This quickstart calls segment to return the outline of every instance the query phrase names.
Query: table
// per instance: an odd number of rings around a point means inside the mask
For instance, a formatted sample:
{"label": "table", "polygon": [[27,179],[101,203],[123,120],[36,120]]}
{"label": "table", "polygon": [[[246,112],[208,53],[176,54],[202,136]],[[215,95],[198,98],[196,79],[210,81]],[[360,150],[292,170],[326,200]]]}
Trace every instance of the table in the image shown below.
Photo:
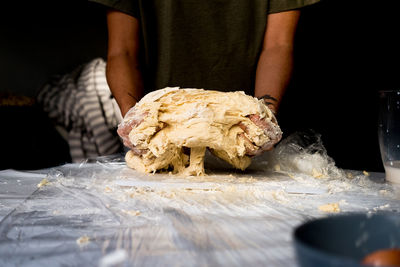
{"label": "table", "polygon": [[[262,159],[247,171],[243,172],[213,166],[221,166],[217,160],[212,160],[208,170],[209,175],[202,177],[176,177],[170,174],[142,174],[126,167],[120,155],[105,157],[79,164],[69,164],[43,170],[22,172],[13,170],[0,171],[0,266],[116,266],[200,266],[297,266],[292,245],[292,231],[296,226],[310,219],[337,214],[320,210],[321,205],[336,203],[341,213],[354,212],[372,213],[381,212],[400,212],[400,196],[398,188],[384,182],[384,174],[337,169],[329,162],[306,158],[304,154],[299,154],[289,160],[302,166],[295,168],[283,161],[275,162]],[[316,157],[309,153],[308,157]]]}

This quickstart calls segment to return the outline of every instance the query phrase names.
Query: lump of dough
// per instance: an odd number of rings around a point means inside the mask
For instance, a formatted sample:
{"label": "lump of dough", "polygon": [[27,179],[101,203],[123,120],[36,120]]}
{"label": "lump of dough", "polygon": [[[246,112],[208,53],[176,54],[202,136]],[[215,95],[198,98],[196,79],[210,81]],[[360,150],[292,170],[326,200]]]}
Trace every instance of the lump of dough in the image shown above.
{"label": "lump of dough", "polygon": [[[210,149],[213,154],[221,158],[237,168],[243,170],[251,164],[251,156],[271,147],[280,140],[282,133],[273,114],[262,100],[247,95],[243,92],[223,92],[199,89],[164,88],[150,93],[141,99],[127,114],[119,127],[119,133],[125,131],[124,141],[132,150],[127,153],[125,158],[128,166],[142,172],[154,172],[158,170],[172,168],[173,173],[185,175],[204,175],[204,156],[206,148]],[[250,119],[252,115],[257,115],[261,123],[257,125]],[[130,131],[128,135],[126,128]]]}

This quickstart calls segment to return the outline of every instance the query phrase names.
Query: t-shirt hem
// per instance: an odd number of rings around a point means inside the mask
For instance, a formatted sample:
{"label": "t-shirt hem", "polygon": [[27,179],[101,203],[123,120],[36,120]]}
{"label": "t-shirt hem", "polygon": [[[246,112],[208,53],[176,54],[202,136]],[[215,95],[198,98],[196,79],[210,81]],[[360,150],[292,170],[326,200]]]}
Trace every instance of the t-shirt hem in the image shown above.
{"label": "t-shirt hem", "polygon": [[122,7],[116,4],[115,3],[114,1],[104,0],[89,0],[87,1],[92,2],[100,4],[109,8],[115,9],[116,10],[127,14],[132,16],[136,18],[138,18],[138,14],[137,14],[130,9]]}
{"label": "t-shirt hem", "polygon": [[286,11],[294,10],[302,8],[306,6],[312,5],[318,2],[320,2],[320,0],[300,0],[298,1],[294,1],[294,2],[284,6],[274,6],[270,7],[267,13],[269,14],[278,13]]}

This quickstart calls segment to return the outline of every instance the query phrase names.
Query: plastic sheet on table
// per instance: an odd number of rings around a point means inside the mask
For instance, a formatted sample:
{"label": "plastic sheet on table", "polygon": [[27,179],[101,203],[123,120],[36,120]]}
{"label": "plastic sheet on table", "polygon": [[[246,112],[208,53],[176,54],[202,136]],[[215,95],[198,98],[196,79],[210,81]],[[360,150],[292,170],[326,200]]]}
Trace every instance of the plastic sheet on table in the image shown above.
{"label": "plastic sheet on table", "polygon": [[0,266],[58,265],[79,266],[109,266],[120,265],[159,266],[171,265],[184,266],[236,266],[249,265],[294,266],[295,262],[291,241],[291,232],[295,226],[306,220],[328,215],[318,207],[335,202],[341,212],[363,212],[398,211],[400,207],[397,188],[383,182],[382,176],[367,176],[360,172],[337,169],[316,137],[310,144],[304,143],[304,137],[297,135],[281,143],[275,150],[255,159],[249,170],[243,172],[224,167],[216,158],[206,160],[209,175],[200,177],[179,177],[169,174],[142,174],[126,167],[122,155],[98,158],[79,164],[63,165],[46,171],[48,181],[0,222]]}

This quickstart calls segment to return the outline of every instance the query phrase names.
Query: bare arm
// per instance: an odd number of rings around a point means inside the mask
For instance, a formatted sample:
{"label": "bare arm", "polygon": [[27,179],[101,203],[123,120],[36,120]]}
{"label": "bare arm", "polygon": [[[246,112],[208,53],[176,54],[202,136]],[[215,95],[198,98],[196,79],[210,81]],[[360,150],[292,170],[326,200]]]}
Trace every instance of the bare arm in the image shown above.
{"label": "bare arm", "polygon": [[267,25],[264,37],[263,47],[256,70],[255,91],[255,97],[261,97],[267,95],[271,96],[274,99],[266,99],[266,102],[271,102],[274,104],[268,106],[276,113],[285,90],[290,80],[293,66],[293,49],[295,32],[300,13],[301,12],[297,10],[278,13],[268,15]]}
{"label": "bare arm", "polygon": [[135,105],[138,100],[143,96],[143,81],[139,64],[139,48],[140,40],[139,36],[140,32],[139,23],[137,19],[131,16],[121,12],[113,10],[107,11],[108,41],[108,49],[106,75],[108,84],[121,110],[122,116],[124,116],[131,107]]}

